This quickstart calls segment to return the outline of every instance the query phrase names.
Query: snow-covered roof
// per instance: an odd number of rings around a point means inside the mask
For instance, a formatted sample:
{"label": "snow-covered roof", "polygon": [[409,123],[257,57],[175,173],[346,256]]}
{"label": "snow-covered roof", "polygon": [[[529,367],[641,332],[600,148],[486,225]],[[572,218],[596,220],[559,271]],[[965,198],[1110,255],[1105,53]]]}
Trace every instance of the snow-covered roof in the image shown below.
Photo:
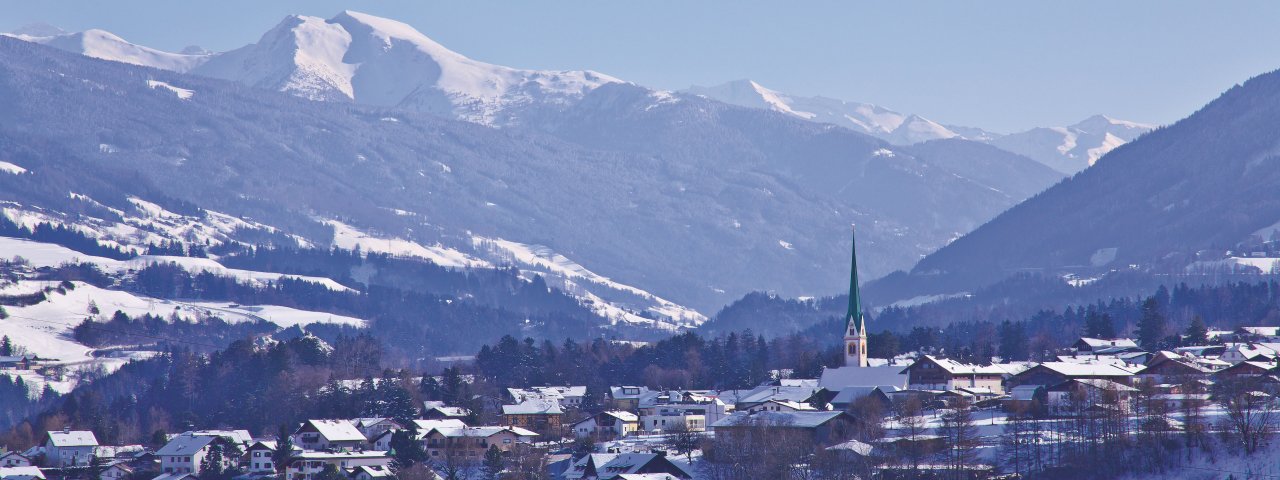
{"label": "snow-covered roof", "polygon": [[48,434],[48,441],[52,446],[61,447],[92,446],[97,446],[98,442],[92,431],[50,431]]}
{"label": "snow-covered roof", "polygon": [[814,394],[815,390],[809,387],[799,387],[767,386],[758,387],[743,395],[737,398],[737,403],[763,403],[771,400],[792,401],[800,402],[806,400]]}
{"label": "snow-covered roof", "polygon": [[897,366],[880,366],[876,367],[854,367],[828,368],[823,371],[818,385],[829,390],[836,391],[851,387],[894,386],[900,388],[906,388],[908,383],[908,376],[902,373],[902,368]]}
{"label": "snow-covered roof", "polygon": [[502,405],[503,415],[559,415],[564,413],[558,401],[549,399],[530,399],[515,405]]}
{"label": "snow-covered roof", "polygon": [[370,450],[368,451],[338,451],[334,452],[324,451],[305,451],[292,456],[293,459],[347,459],[370,458],[382,458],[387,457],[387,452]]}
{"label": "snow-covered roof", "polygon": [[870,395],[878,390],[882,392],[891,392],[901,390],[895,386],[876,386],[874,387],[848,387],[840,390],[832,399],[829,403],[836,404],[847,404],[852,403],[860,398]]}
{"label": "snow-covered roof", "polygon": [[445,427],[433,429],[443,437],[488,437],[508,431],[518,436],[527,437],[537,436],[537,433],[529,430],[518,427],[502,426],[481,426],[477,427]]}
{"label": "snow-covered roof", "polygon": [[424,401],[424,409],[428,411],[435,410],[448,417],[464,417],[470,415],[470,410],[462,407],[447,406],[444,402],[438,401]]}
{"label": "snow-covered roof", "polygon": [[762,411],[753,413],[737,412],[723,418],[712,425],[713,428],[741,426],[748,426],[758,421],[761,426],[771,426],[776,427],[785,426],[792,427],[813,428],[824,424],[844,414],[844,411],[808,411],[786,412]]}
{"label": "snow-covered roof", "polygon": [[562,399],[567,398],[582,397],[586,395],[586,386],[534,386],[526,389],[514,388],[507,388],[509,395],[518,402],[530,399],[540,398],[543,399]]}
{"label": "snow-covered roof", "polygon": [[1127,347],[1136,348],[1138,346],[1135,340],[1127,338],[1111,339],[1104,339],[1085,337],[1081,337],[1078,342],[1086,345],[1093,349],[1108,347]]}
{"label": "snow-covered roof", "polygon": [[309,426],[315,430],[329,442],[340,441],[367,441],[364,435],[357,429],[353,423],[347,420],[337,419],[331,419],[317,420],[313,419],[307,421],[302,428],[305,429]]}
{"label": "snow-covered roof", "polygon": [[32,466],[26,466],[24,467],[0,467],[0,479],[8,480],[13,479],[44,479],[46,478],[40,468]]}
{"label": "snow-covered roof", "polygon": [[389,469],[378,466],[371,466],[366,465],[362,466],[359,466],[354,469],[353,474],[358,474],[362,473],[373,478],[389,478],[394,476]]}
{"label": "snow-covered roof", "polygon": [[181,435],[205,436],[222,437],[240,445],[249,445],[253,440],[251,434],[246,430],[196,430],[168,436],[169,440]]}
{"label": "snow-covered roof", "polygon": [[424,434],[432,429],[439,428],[463,428],[467,426],[462,420],[456,419],[441,419],[437,420],[414,420],[413,422],[416,426],[420,435]]}
{"label": "snow-covered roof", "polygon": [[[996,374],[1002,375],[1007,373],[1005,369],[994,365],[980,365],[963,363],[950,359],[935,357],[931,355],[925,355],[916,363],[927,361],[934,363],[947,372],[953,375],[974,375],[981,374],[985,375]],[[906,373],[912,367],[909,367],[901,372]]]}
{"label": "snow-covered roof", "polygon": [[610,396],[614,399],[639,398],[640,396],[650,392],[649,387],[637,386],[610,386]]}
{"label": "snow-covered roof", "polygon": [[[588,465],[592,465],[597,473],[601,475],[607,473],[620,476],[630,474],[634,474],[652,462],[662,457],[654,453],[594,453],[585,456],[572,464],[566,473],[565,478],[572,479],[582,478],[582,474],[586,471]],[[685,478],[693,478],[692,474],[686,470],[684,466],[676,462],[668,462],[685,472]],[[647,480],[647,477],[637,477]]]}
{"label": "snow-covered roof", "polygon": [[1101,379],[1072,379],[1072,380],[1051,388],[1048,390],[1061,391],[1066,389],[1073,384],[1080,384],[1089,386],[1101,390],[1127,392],[1134,392],[1138,391],[1136,388],[1109,380]]}
{"label": "snow-covered roof", "polygon": [[152,480],[182,480],[190,478],[197,478],[193,475],[188,473],[175,473],[171,472],[169,473],[163,473],[158,476],[153,478]]}
{"label": "snow-covered roof", "polygon": [[1270,326],[1244,326],[1239,329],[1249,334],[1263,336],[1280,336],[1280,327]]}
{"label": "snow-covered roof", "polygon": [[869,456],[873,449],[872,445],[851,439],[845,442],[830,446],[826,450],[836,450],[849,451],[861,456]]}
{"label": "snow-covered roof", "polygon": [[204,448],[219,438],[215,436],[197,435],[191,435],[183,434],[172,438],[163,447],[156,451],[156,455],[160,456],[177,455],[190,455]]}
{"label": "snow-covered roof", "polygon": [[1110,363],[1086,363],[1064,362],[1043,362],[1039,366],[1068,377],[1101,376],[1127,377],[1133,375],[1137,368],[1130,368]]}
{"label": "snow-covered roof", "polygon": [[635,414],[630,412],[624,411],[614,411],[606,411],[602,412],[602,416],[603,415],[611,416],[621,421],[626,422],[639,422],[639,417]]}

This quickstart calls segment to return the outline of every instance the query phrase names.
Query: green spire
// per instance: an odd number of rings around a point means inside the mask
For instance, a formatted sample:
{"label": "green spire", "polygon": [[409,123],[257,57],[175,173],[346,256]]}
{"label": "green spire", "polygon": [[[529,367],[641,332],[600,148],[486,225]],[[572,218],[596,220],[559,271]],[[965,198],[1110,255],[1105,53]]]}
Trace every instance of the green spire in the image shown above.
{"label": "green spire", "polygon": [[[853,242],[851,252],[851,273],[849,291],[849,300],[848,311],[846,317],[846,326],[850,331],[865,334],[865,323],[862,310],[857,272],[856,237],[856,226],[853,230]],[[855,330],[850,327],[857,327]]]}

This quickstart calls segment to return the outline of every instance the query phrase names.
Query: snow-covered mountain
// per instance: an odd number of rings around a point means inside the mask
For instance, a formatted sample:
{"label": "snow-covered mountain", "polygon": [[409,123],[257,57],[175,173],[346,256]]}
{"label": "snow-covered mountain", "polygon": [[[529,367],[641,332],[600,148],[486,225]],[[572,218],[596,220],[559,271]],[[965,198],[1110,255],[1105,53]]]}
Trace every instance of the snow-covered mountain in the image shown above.
{"label": "snow-covered mountain", "polygon": [[1102,155],[1148,131],[1155,126],[1108,118],[1099,114],[1071,126],[1034,128],[1027,131],[1004,135],[975,127],[944,125],[918,115],[900,113],[876,105],[822,97],[800,97],[769,89],[752,80],[739,80],[712,87],[692,86],[687,92],[730,104],[770,110],[817,122],[835,124],[877,137],[898,145],[909,145],[933,140],[959,138],[987,143],[1008,151],[1029,157],[1067,175],[1073,174],[1095,163]]}
{"label": "snow-covered mountain", "polygon": [[954,138],[961,135],[937,123],[915,115],[899,113],[876,105],[842,100],[825,97],[804,97],[791,95],[766,88],[755,81],[743,79],[709,87],[693,86],[687,92],[734,105],[771,110],[816,122],[834,124],[877,137],[895,144],[906,145],[936,139]]}
{"label": "snow-covered mountain", "polygon": [[428,112],[485,124],[502,124],[511,120],[513,108],[534,105],[556,104],[580,98],[585,92],[618,79],[592,71],[557,71],[523,70],[476,61],[448,49],[405,23],[356,12],[346,11],[328,20],[305,16],[290,16],[261,37],[257,43],[218,55],[192,72],[196,74],[237,81],[258,87],[291,93],[314,100],[340,100],[380,106],[393,106]]}
{"label": "snow-covered mountain", "polygon": [[1094,164],[1098,159],[1115,148],[1126,143],[1155,128],[1151,125],[1114,119],[1100,115],[1096,115],[1070,126],[1037,128],[992,139],[988,143],[1003,149],[1029,157],[1066,174],[1074,174]]}
{"label": "snow-covered mountain", "polygon": [[131,43],[108,31],[93,29],[72,33],[66,33],[48,27],[37,29],[24,29],[7,35],[24,40],[51,46],[63,50],[96,58],[180,72],[187,72],[209,60],[213,55],[206,53],[187,54],[166,52]]}

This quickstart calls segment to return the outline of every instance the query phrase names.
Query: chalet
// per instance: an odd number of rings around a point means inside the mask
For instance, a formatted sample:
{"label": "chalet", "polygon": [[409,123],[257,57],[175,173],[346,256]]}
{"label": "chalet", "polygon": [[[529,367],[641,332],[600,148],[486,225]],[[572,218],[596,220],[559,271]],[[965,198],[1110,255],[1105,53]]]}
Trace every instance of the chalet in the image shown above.
{"label": "chalet", "polygon": [[536,386],[524,389],[508,388],[507,392],[513,402],[518,403],[533,399],[548,400],[555,400],[562,406],[568,408],[577,408],[581,406],[586,395],[586,386]]}
{"label": "chalet", "polygon": [[434,462],[452,456],[479,461],[491,444],[503,451],[509,451],[516,443],[531,443],[538,433],[517,427],[481,426],[483,427],[446,427],[434,428],[424,434],[426,453]]}
{"label": "chalet", "polygon": [[1223,353],[1219,357],[1220,360],[1233,364],[1243,361],[1274,361],[1280,354],[1280,344],[1272,343],[1233,343],[1225,346]]}
{"label": "chalet", "polygon": [[1009,378],[1008,386],[1015,387],[1021,385],[1037,385],[1046,387],[1059,385],[1074,379],[1090,379],[1109,380],[1128,385],[1132,380],[1133,374],[1138,368],[1115,363],[1103,362],[1094,363],[1090,362],[1077,363],[1073,362],[1044,362]]}
{"label": "chalet", "polygon": [[608,439],[628,436],[640,429],[640,417],[633,413],[622,411],[604,411],[582,420],[572,425],[573,434],[578,438],[595,438]]}
{"label": "chalet", "polygon": [[1130,411],[1130,398],[1137,389],[1111,380],[1091,379],[1073,379],[1046,389],[1049,413],[1063,415],[1073,413],[1098,405],[1117,406],[1123,411]]}
{"label": "chalet", "polygon": [[393,459],[386,452],[378,451],[368,451],[354,452],[348,451],[332,452],[306,451],[290,458],[288,466],[285,470],[285,480],[310,480],[316,477],[326,466],[332,465],[342,473],[361,466],[388,468]]}
{"label": "chalet", "polygon": [[531,399],[515,405],[502,405],[504,425],[546,432],[558,431],[562,425],[564,412],[559,403],[554,400]]}
{"label": "chalet", "polygon": [[87,466],[95,454],[98,443],[92,431],[73,431],[64,429],[63,431],[54,431],[48,432],[42,445],[45,456],[45,465],[52,467]]}
{"label": "chalet", "polygon": [[612,404],[612,408],[619,410],[634,411],[638,409],[642,397],[647,395],[651,392],[647,387],[637,386],[616,386],[610,388],[610,401]]}
{"label": "chalet", "polygon": [[[683,466],[668,459],[665,455],[653,453],[599,453],[587,455],[572,464],[564,474],[563,478],[567,480],[624,480],[632,475],[644,475],[648,474],[666,475],[679,479],[693,479],[693,475]],[[651,479],[652,475],[637,477]]]}
{"label": "chalet", "polygon": [[1141,351],[1135,340],[1126,338],[1116,339],[1102,339],[1085,337],[1081,337],[1073,346],[1078,355],[1114,355],[1118,353],[1123,353]]}
{"label": "chalet", "polygon": [[[160,459],[161,471],[165,473],[185,473],[195,475],[199,475],[203,469],[209,467],[207,459],[213,450],[222,448],[233,443],[224,437],[207,435],[200,435],[182,434],[172,438],[162,447],[156,451],[156,456]],[[237,459],[225,454],[221,459],[225,466],[233,465]]]}
{"label": "chalet", "polygon": [[811,441],[816,445],[825,446],[845,440],[857,420],[852,415],[842,411],[813,411],[809,412],[761,412],[755,413],[737,412],[712,425],[717,439],[724,438],[732,439],[736,436],[750,435],[763,429],[778,430],[796,434]]}
{"label": "chalet", "polygon": [[1004,369],[991,365],[984,366],[960,363],[953,360],[939,358],[929,355],[925,355],[902,371],[908,378],[909,389],[950,391],[963,387],[987,388],[996,393],[1003,393],[1002,381],[1006,372]]}
{"label": "chalet", "polygon": [[1177,412],[1193,406],[1198,407],[1208,406],[1210,400],[1210,395],[1206,393],[1168,393],[1166,394],[1158,394],[1151,397],[1150,401],[1158,403],[1167,410]]}
{"label": "chalet", "polygon": [[422,418],[427,420],[448,419],[463,419],[471,415],[471,411],[465,408],[447,406],[443,401],[424,401]]}
{"label": "chalet", "polygon": [[0,356],[0,370],[31,370],[33,363],[40,359],[34,355],[23,355],[21,356]]}
{"label": "chalet", "polygon": [[[278,447],[277,441],[264,441],[254,442],[251,446],[246,449],[244,462],[247,472],[253,474],[267,474],[276,472],[276,466],[274,462],[274,454]],[[294,456],[303,452],[300,447],[293,445],[291,451]]]}
{"label": "chalet", "polygon": [[352,425],[367,439],[372,439],[392,430],[400,429],[403,427],[390,418],[373,417],[371,418],[356,418],[351,421]]}
{"label": "chalet", "polygon": [[123,463],[114,463],[102,470],[98,476],[99,480],[124,480],[133,474],[133,469]]}
{"label": "chalet", "polygon": [[348,420],[308,420],[292,434],[291,438],[294,445],[298,445],[305,450],[337,450],[341,449],[354,450],[362,447],[367,441],[366,437]]}
{"label": "chalet", "polygon": [[393,479],[396,478],[390,468],[376,465],[362,465],[354,468],[351,472],[349,476],[352,480],[370,480]]}
{"label": "chalet", "polygon": [[1215,373],[1216,376],[1221,377],[1246,376],[1256,376],[1269,375],[1277,370],[1277,365],[1271,362],[1253,361],[1243,361]]}
{"label": "chalet", "polygon": [[46,477],[40,468],[32,466],[26,466],[24,467],[0,467],[0,480],[45,480]]}
{"label": "chalet", "polygon": [[12,451],[0,454],[0,467],[26,467],[33,466],[33,464],[29,458],[17,452]]}
{"label": "chalet", "polygon": [[1172,352],[1162,351],[1154,355],[1147,365],[1136,373],[1137,377],[1145,382],[1154,383],[1168,383],[1174,380],[1199,378],[1208,375],[1212,371],[1182,356]]}
{"label": "chalet", "polygon": [[744,411],[751,413],[763,411],[784,412],[811,411],[817,411],[818,409],[808,404],[794,401],[772,399],[765,402],[749,407]]}

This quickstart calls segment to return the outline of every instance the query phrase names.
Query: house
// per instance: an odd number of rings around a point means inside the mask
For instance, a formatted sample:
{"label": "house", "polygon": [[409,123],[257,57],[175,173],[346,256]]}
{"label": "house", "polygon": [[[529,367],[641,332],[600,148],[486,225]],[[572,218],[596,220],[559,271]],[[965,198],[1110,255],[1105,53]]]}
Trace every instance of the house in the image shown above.
{"label": "house", "polygon": [[1175,380],[1199,378],[1207,375],[1213,371],[1191,361],[1187,358],[1172,352],[1162,351],[1154,355],[1148,363],[1140,370],[1135,375],[1144,382],[1159,383],[1168,383]]}
{"label": "house", "polygon": [[544,432],[558,431],[562,425],[564,412],[557,400],[530,399],[519,404],[502,406],[504,425]]}
{"label": "house", "polygon": [[199,478],[194,475],[187,473],[162,473],[151,480],[195,480]]}
{"label": "house", "polygon": [[610,401],[613,408],[618,410],[635,411],[638,409],[641,396],[651,393],[647,387],[637,386],[617,386],[615,387],[610,387]]}
{"label": "house", "polygon": [[650,431],[679,431],[704,432],[709,422],[704,414],[691,410],[660,408],[652,413],[640,416],[640,428]]}
{"label": "house", "polygon": [[538,434],[529,430],[517,427],[493,426],[483,426],[481,427],[446,427],[434,428],[424,434],[425,449],[428,456],[434,461],[439,461],[445,457],[452,456],[479,461],[490,445],[496,445],[500,451],[509,451],[516,443],[530,443]]}
{"label": "house", "polygon": [[[186,473],[198,476],[207,465],[210,454],[231,444],[230,440],[220,436],[182,434],[173,437],[162,447],[156,451],[156,456],[160,459],[161,473]],[[239,460],[228,455],[223,455],[222,462],[224,467],[233,465]]]}
{"label": "house", "polygon": [[[274,454],[278,447],[277,441],[268,441],[264,440],[255,442],[249,447],[246,450],[244,462],[247,472],[263,474],[276,472],[276,466],[274,462]],[[294,456],[303,452],[300,447],[293,445],[291,451]]]}
{"label": "house", "polygon": [[448,419],[463,419],[471,415],[471,411],[465,408],[447,406],[443,401],[424,401],[422,418],[427,420]]}
{"label": "house", "polygon": [[794,434],[812,441],[815,445],[824,446],[844,441],[854,426],[856,419],[847,412],[838,411],[774,412],[767,411],[758,413],[736,412],[712,425],[717,439],[728,439],[732,442],[735,437],[751,435],[763,429],[778,430]]}
{"label": "house", "polygon": [[[672,461],[664,455],[655,453],[600,453],[589,454],[571,464],[563,476],[565,480],[623,480],[627,478],[653,479],[652,475],[665,475],[679,479],[693,479],[693,475],[682,465]],[[647,475],[651,476],[636,477],[633,475]]]}
{"label": "house", "polygon": [[374,465],[362,465],[354,468],[348,476],[354,480],[370,480],[393,479],[395,477],[390,468]]}
{"label": "house", "polygon": [[661,420],[674,416],[701,416],[702,420],[699,429],[724,417],[734,408],[726,404],[718,395],[709,391],[686,391],[661,391],[654,395],[647,395],[642,398],[638,409],[642,424],[641,428],[647,428],[653,425],[645,418],[650,417],[654,419],[657,424],[662,424]]}
{"label": "house", "polygon": [[16,466],[14,467],[0,467],[0,480],[44,480],[46,478],[40,468],[32,466]]}
{"label": "house", "polygon": [[390,418],[373,417],[371,418],[357,418],[350,421],[360,433],[367,439],[372,439],[389,431],[402,428],[403,427]]}
{"label": "house", "polygon": [[744,410],[751,413],[762,411],[786,412],[807,411],[817,411],[818,409],[806,403],[784,400],[772,399],[750,407]]}
{"label": "house", "polygon": [[252,445],[253,441],[252,435],[246,430],[241,429],[239,430],[200,430],[188,431],[178,434],[167,435],[165,440],[169,440],[177,436],[183,435],[200,436],[209,436],[222,437],[226,440],[236,444],[239,448],[244,449]]}
{"label": "house", "polygon": [[337,450],[341,449],[354,450],[362,447],[367,441],[366,437],[348,420],[308,420],[294,432],[291,438],[293,444],[301,447],[305,450]]}
{"label": "house", "polygon": [[1008,399],[1004,401],[1004,410],[1007,412],[1030,412],[1035,408],[1038,401],[1041,406],[1047,401],[1047,397],[1044,386],[1031,384],[1013,387],[1010,391]]}
{"label": "house", "polygon": [[1083,355],[1112,355],[1119,353],[1141,351],[1135,340],[1126,338],[1114,339],[1104,339],[1085,337],[1081,337],[1073,346],[1077,353]]}
{"label": "house", "polygon": [[1115,405],[1125,412],[1131,411],[1129,399],[1137,389],[1111,380],[1091,379],[1073,379],[1046,389],[1047,405],[1050,413],[1060,415],[1072,414],[1084,409],[1100,405],[1108,406]]}
{"label": "house", "polygon": [[1128,385],[1132,380],[1134,372],[1140,368],[1127,366],[1122,363],[1102,362],[1043,362],[1025,371],[1011,377],[1007,383],[1009,387],[1024,385],[1056,386],[1073,379],[1094,379],[1109,380]]}
{"label": "house", "polygon": [[878,403],[884,412],[888,412],[892,406],[892,401],[887,392],[894,392],[902,390],[895,386],[876,386],[874,387],[848,387],[838,391],[825,402],[830,405],[831,409],[838,410],[849,410],[857,402],[864,398],[870,397]]}
{"label": "house", "polygon": [[326,466],[332,465],[342,473],[361,466],[377,467],[387,469],[393,459],[382,451],[362,451],[358,452],[346,451],[305,451],[291,458],[285,472],[285,480],[310,480],[323,471]]}
{"label": "house", "polygon": [[986,388],[998,394],[1003,392],[1003,380],[1007,370],[991,365],[986,366],[961,363],[953,360],[940,358],[929,355],[923,355],[901,372],[908,375],[909,389],[950,391],[963,387]]}
{"label": "house", "polygon": [[101,471],[99,475],[99,480],[122,480],[133,474],[133,469],[121,462],[117,462],[112,464]]}
{"label": "house", "polygon": [[562,406],[566,408],[577,408],[581,406],[588,390],[585,386],[536,386],[525,389],[508,388],[507,392],[514,403],[521,403],[531,399],[555,400]]}
{"label": "house", "polygon": [[1249,361],[1243,361],[1214,373],[1220,377],[1245,376],[1255,376],[1268,375],[1276,370],[1276,364],[1271,362]]}
{"label": "house", "polygon": [[1208,406],[1210,399],[1210,395],[1206,393],[1168,393],[1166,394],[1158,394],[1151,397],[1150,401],[1159,403],[1168,411],[1177,412],[1193,406],[1199,407]]}
{"label": "house", "polygon": [[636,432],[640,427],[640,417],[633,413],[622,411],[604,411],[582,420],[572,425],[572,430],[576,438],[599,438],[606,439],[624,437]]}
{"label": "house", "polygon": [[900,366],[887,365],[883,366],[828,368],[823,370],[818,382],[818,388],[826,389],[835,392],[848,388],[857,387],[869,387],[890,386],[900,389],[908,388],[909,375],[903,374]]}
{"label": "house", "polygon": [[98,443],[96,438],[91,431],[73,431],[65,429],[61,431],[54,431],[48,432],[42,445],[45,453],[45,465],[51,467],[87,466],[95,454]]}
{"label": "house", "polygon": [[1247,343],[1235,343],[1226,345],[1224,350],[1218,360],[1233,364],[1243,361],[1275,361],[1280,354],[1280,344],[1272,343],[1257,343],[1249,342]]}
{"label": "house", "polygon": [[735,410],[744,411],[756,406],[774,400],[788,402],[808,402],[819,390],[813,386],[803,385],[788,386],[776,385],[764,385],[738,395],[735,404]]}
{"label": "house", "polygon": [[0,467],[26,467],[33,466],[33,464],[29,458],[17,452],[11,451],[0,455]]}
{"label": "house", "polygon": [[0,370],[30,370],[33,363],[40,359],[34,355],[23,355],[21,356],[0,356]]}

